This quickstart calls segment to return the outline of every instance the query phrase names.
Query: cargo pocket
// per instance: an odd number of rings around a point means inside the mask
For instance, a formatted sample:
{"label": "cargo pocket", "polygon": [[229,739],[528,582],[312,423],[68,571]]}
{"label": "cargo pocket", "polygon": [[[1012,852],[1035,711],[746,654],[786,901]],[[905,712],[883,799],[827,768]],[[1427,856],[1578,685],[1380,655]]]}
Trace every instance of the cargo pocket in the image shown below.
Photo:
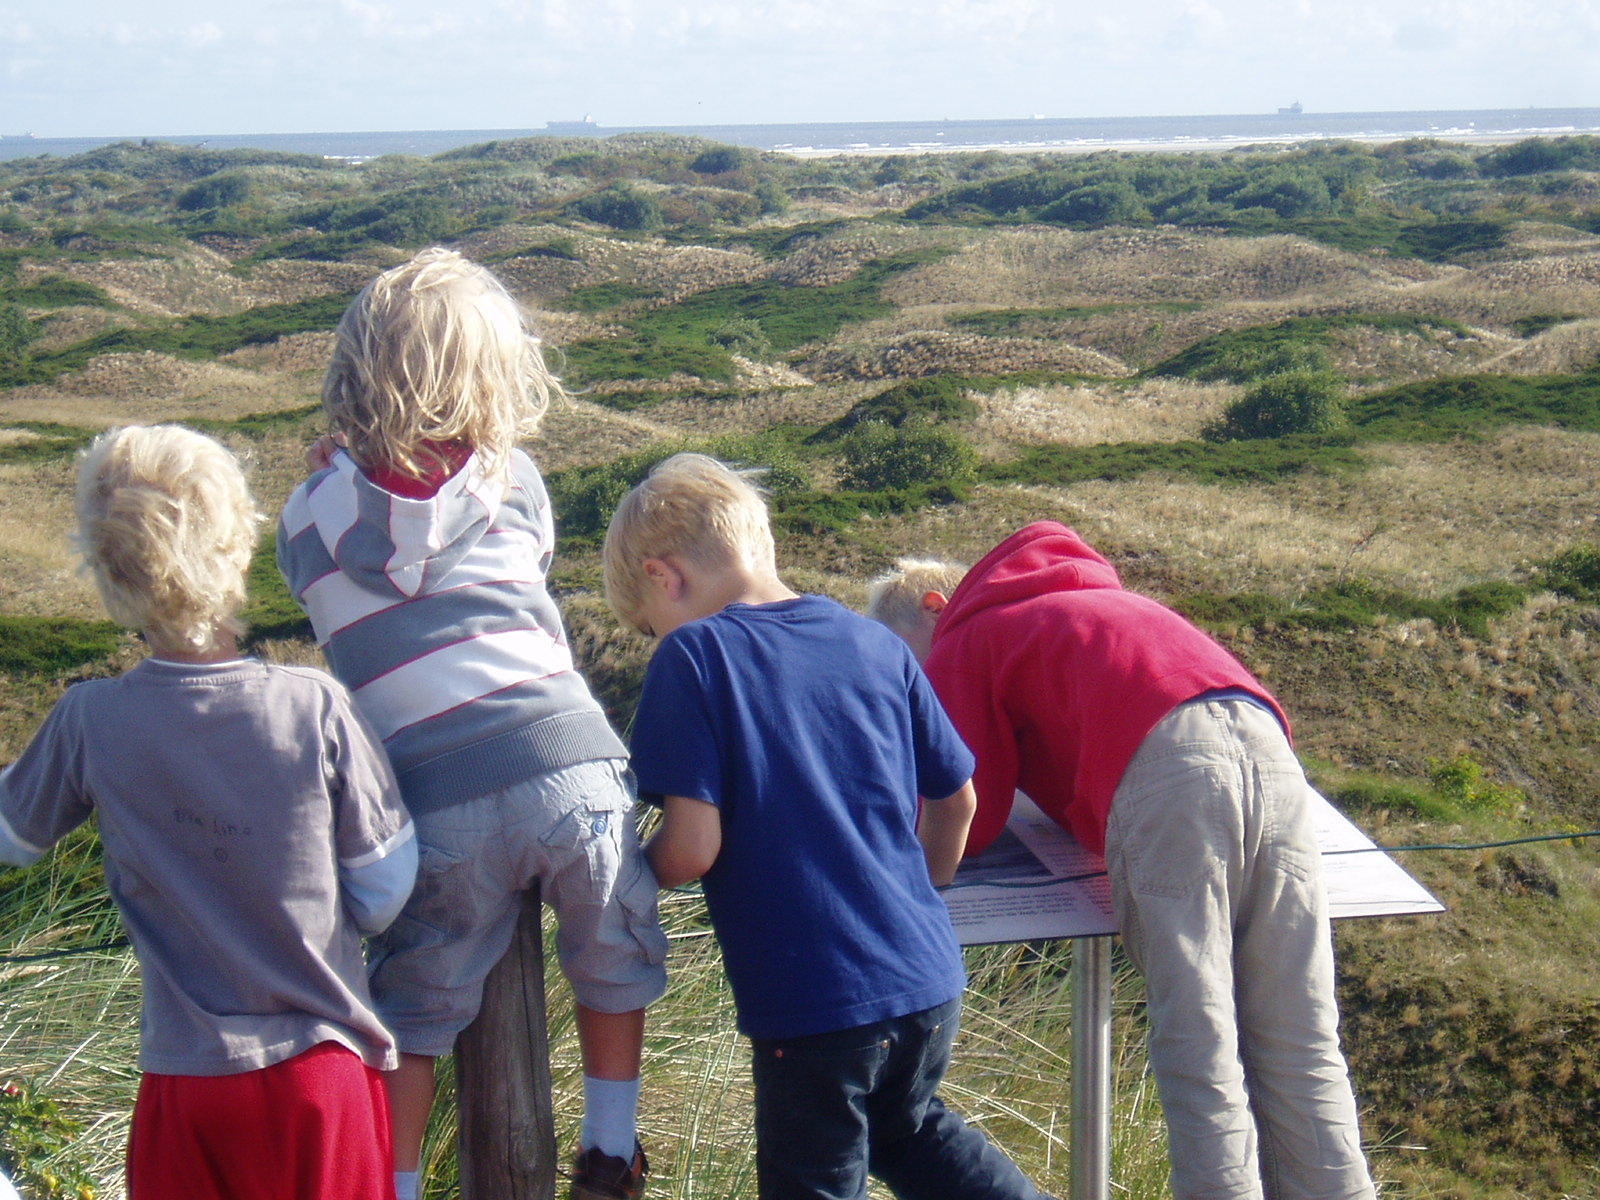
{"label": "cargo pocket", "polygon": [[401,918],[449,937],[460,937],[473,930],[480,920],[475,889],[470,886],[471,862],[463,854],[424,844],[419,850],[419,861],[416,885]]}
{"label": "cargo pocket", "polygon": [[619,888],[618,897],[623,908],[629,933],[639,945],[645,961],[655,966],[666,961],[668,941],[660,923],[658,910],[659,888],[656,878],[642,852],[635,843],[634,853],[623,861],[620,872],[624,883]]}

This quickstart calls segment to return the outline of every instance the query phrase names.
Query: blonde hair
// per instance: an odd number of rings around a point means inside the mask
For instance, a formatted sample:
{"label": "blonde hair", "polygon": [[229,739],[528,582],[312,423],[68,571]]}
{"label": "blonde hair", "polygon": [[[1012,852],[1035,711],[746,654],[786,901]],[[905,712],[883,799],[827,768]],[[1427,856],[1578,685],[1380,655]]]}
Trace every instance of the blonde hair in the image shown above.
{"label": "blonde hair", "polygon": [[968,571],[968,566],[953,562],[905,558],[897,560],[893,569],[874,579],[869,585],[866,615],[896,631],[916,629],[922,618],[924,595],[936,590],[947,596],[953,593]]}
{"label": "blonde hair", "polygon": [[644,561],[650,558],[681,557],[710,570],[740,565],[755,573],[776,575],[775,549],[766,502],[754,480],[760,472],[735,469],[705,454],[679,453],[655,465],[647,478],[624,497],[610,520],[603,551],[606,598],[620,622],[638,632],[649,634],[640,618],[646,592]]}
{"label": "blonde hair", "polygon": [[435,446],[455,442],[476,450],[488,475],[502,477],[517,440],[534,434],[553,396],[562,395],[559,380],[550,372],[520,305],[492,273],[451,250],[433,247],[376,277],[352,302],[338,324],[336,346],[323,383],[323,407],[335,432],[344,434],[350,454],[363,466],[393,468],[419,477],[445,464]]}
{"label": "blonde hair", "polygon": [[112,619],[171,649],[213,650],[219,630],[241,635],[244,628],[235,615],[245,602],[245,573],[256,544],[256,531],[261,518],[236,457],[211,438],[175,425],[125,427],[102,434],[81,454],[75,503],[78,526],[74,541]]}

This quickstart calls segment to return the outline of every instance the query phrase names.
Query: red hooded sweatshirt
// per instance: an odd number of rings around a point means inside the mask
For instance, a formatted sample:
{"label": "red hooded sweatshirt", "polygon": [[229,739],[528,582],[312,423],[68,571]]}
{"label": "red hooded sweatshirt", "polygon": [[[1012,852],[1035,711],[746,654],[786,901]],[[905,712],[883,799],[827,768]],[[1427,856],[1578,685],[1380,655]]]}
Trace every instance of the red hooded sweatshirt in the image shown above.
{"label": "red hooded sweatshirt", "polygon": [[1239,689],[1259,698],[1289,727],[1276,701],[1235,657],[1184,618],[1154,600],[1123,590],[1115,568],[1066,526],[1047,521],[1029,525],[1002,542],[966,575],[936,623],[925,671],[978,762],[974,781],[980,802],[966,851],[972,855],[986,848],[1005,826],[1018,787],[1089,849],[1102,854],[1112,796],[1143,738],[1176,706],[1210,691]]}

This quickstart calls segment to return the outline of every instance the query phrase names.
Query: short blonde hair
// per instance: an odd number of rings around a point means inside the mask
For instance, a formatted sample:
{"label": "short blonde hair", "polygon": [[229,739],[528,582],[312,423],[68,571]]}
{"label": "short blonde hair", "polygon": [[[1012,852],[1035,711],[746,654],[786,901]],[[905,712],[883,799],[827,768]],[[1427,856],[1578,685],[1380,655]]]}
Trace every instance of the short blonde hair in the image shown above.
{"label": "short blonde hair", "polygon": [[245,602],[245,573],[254,551],[260,517],[237,459],[214,439],[175,425],[126,427],[99,435],[81,456],[76,489],[77,547],[111,618],[169,648],[204,652],[214,648],[219,629],[241,635],[244,628],[236,615]]}
{"label": "short blonde hair", "polygon": [[709,570],[741,565],[754,573],[776,575],[775,550],[766,501],[755,481],[760,472],[736,469],[702,453],[679,453],[655,465],[647,478],[624,497],[609,523],[603,551],[606,597],[619,621],[638,632],[650,634],[640,619],[647,587],[643,564],[648,558],[681,557]]}
{"label": "short blonde hair", "polygon": [[953,562],[907,558],[897,560],[893,568],[873,580],[869,585],[866,615],[895,630],[911,630],[917,628],[923,613],[922,601],[928,592],[937,591],[947,596],[953,593],[968,571],[968,566]]}
{"label": "short blonde hair", "polygon": [[560,383],[549,370],[520,305],[490,271],[445,248],[433,247],[376,277],[350,304],[337,327],[335,349],[323,383],[323,407],[335,432],[345,435],[349,451],[362,466],[391,468],[420,477],[444,463],[429,446],[460,441],[478,453],[488,474],[500,477],[518,440],[534,434],[553,396],[562,395]]}

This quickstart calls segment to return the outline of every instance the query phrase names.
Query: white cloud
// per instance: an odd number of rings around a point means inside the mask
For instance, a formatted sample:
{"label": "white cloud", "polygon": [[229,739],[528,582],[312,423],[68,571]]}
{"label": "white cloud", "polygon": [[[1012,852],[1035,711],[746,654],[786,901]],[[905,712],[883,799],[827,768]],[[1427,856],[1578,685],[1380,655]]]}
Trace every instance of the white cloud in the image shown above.
{"label": "white cloud", "polygon": [[1600,0],[1133,0],[1089,7],[1048,0],[596,0],[255,0],[246,21],[209,0],[142,0],[134,20],[126,0],[74,0],[53,6],[35,1],[24,24],[0,30],[8,48],[27,44],[28,55],[5,55],[7,121],[42,131],[98,133],[117,127],[175,132],[259,128],[507,128],[591,110],[601,122],[657,124],[997,116],[1033,112],[1069,115],[1261,111],[1296,98],[1319,110],[1599,104]]}
{"label": "white cloud", "polygon": [[202,49],[222,41],[224,37],[223,29],[214,22],[205,22],[198,25],[191,26],[184,32],[183,41],[187,46],[196,49]]}

